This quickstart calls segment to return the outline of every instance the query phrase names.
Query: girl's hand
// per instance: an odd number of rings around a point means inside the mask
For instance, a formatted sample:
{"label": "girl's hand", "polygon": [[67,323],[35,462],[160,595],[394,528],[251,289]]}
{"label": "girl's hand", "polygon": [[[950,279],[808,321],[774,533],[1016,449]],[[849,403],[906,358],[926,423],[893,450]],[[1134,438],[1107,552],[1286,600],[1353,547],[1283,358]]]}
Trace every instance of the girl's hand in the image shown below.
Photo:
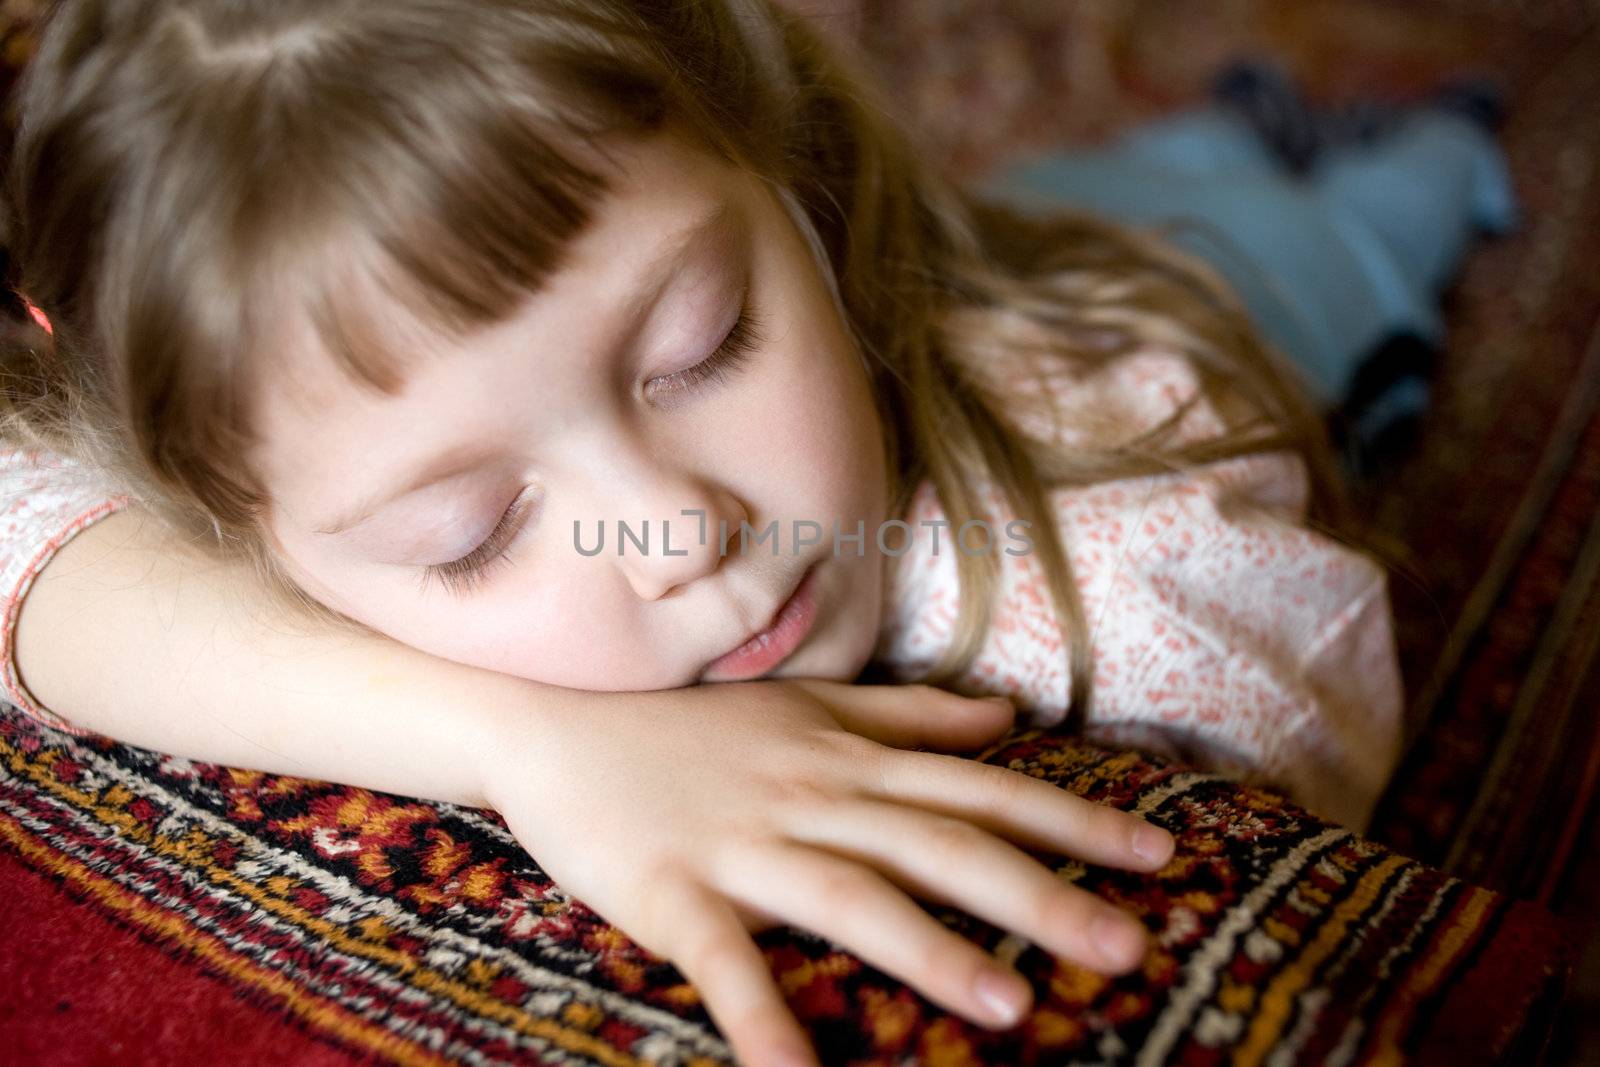
{"label": "girl's hand", "polygon": [[1171,834],[1128,813],[1097,805],[1028,775],[914,746],[967,752],[999,738],[1015,719],[1008,701],[967,699],[929,686],[863,686],[801,679],[709,684],[666,691],[586,694],[585,712],[560,721],[562,744],[550,745],[551,718],[518,720],[485,764],[484,794],[532,856],[559,885],[648,950],[674,963],[698,990],[709,1013],[748,1067],[816,1064],[809,1040],[789,1010],[752,933],[784,923],[812,930],[918,989],[931,1000],[988,1028],[1010,1028],[1028,1010],[1030,989],[1021,976],[923,910],[907,893],[963,909],[1093,970],[1120,974],[1138,965],[1146,948],[1146,930],[1135,918],[1084,890],[1064,883],[1017,845],[1126,869],[1157,870],[1174,849]]}

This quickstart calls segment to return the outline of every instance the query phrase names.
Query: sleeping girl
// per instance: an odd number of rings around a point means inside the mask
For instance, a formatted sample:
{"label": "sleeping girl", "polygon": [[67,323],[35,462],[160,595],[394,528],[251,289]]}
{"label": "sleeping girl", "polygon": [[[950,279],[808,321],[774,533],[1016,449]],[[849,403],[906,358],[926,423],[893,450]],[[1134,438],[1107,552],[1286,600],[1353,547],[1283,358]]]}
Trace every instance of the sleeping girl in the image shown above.
{"label": "sleeping girl", "polygon": [[954,186],[923,162],[864,77],[805,25],[757,0],[67,0],[56,8],[19,91],[20,130],[8,174],[9,246],[36,325],[4,354],[4,690],[19,712],[48,725],[197,759],[495,809],[550,876],[640,944],[679,965],[746,1064],[816,1062],[750,934],[783,923],[815,930],[979,1025],[1008,1027],[1029,1007],[1026,982],[918,906],[915,896],[957,906],[1105,974],[1138,967],[1147,933],[1131,915],[1057,878],[1028,848],[1144,872],[1164,866],[1175,844],[1161,827],[967,757],[1017,724],[1071,729],[1279,787],[1318,813],[1361,826],[1396,760],[1401,699],[1383,568],[1332,535],[1352,522],[1318,425],[1293,377],[1215,275],[1159,241],[1076,214],[1021,215]]}

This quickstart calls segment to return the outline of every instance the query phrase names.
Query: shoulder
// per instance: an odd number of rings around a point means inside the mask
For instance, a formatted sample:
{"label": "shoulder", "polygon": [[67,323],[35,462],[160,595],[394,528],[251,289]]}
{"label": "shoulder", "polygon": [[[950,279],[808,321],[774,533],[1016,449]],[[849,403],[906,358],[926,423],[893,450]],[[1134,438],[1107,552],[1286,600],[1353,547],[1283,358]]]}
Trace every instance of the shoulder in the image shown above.
{"label": "shoulder", "polygon": [[[1170,420],[1175,420],[1171,435],[1162,439],[1163,451],[1216,438],[1241,422],[1237,416],[1223,417],[1192,361],[1177,350],[1148,345],[1096,366],[1075,367],[1063,360],[1012,361],[994,374],[995,387],[1005,402],[1006,417],[1026,437],[1056,449],[1098,452],[1125,446]],[[1168,473],[1129,476],[1052,491],[1059,507],[1072,510],[1078,523],[1131,506],[1142,508],[1155,496],[1202,497],[1222,511],[1245,503],[1265,508],[1293,522],[1304,522],[1309,502],[1310,480],[1306,460],[1295,451],[1281,449],[1248,453]]]}
{"label": "shoulder", "polygon": [[5,539],[0,545],[0,596],[19,597],[31,573],[39,568],[57,546],[78,529],[133,502],[133,496],[112,484],[99,469],[67,455],[44,449],[14,447],[9,444],[0,446],[0,530]]}
{"label": "shoulder", "polygon": [[26,498],[38,505],[64,497],[77,498],[96,495],[122,495],[101,470],[72,456],[44,448],[22,447],[9,442],[0,442],[0,494],[14,502],[20,498]]}
{"label": "shoulder", "polygon": [[1019,430],[1031,437],[1071,448],[1110,448],[1131,441],[1187,407],[1178,427],[1177,442],[1201,440],[1224,431],[1228,426],[1204,390],[1198,370],[1190,359],[1175,350],[1149,345],[1093,366],[1074,366],[1061,359],[1015,360],[1002,365],[995,375],[996,386]]}
{"label": "shoulder", "polygon": [[68,456],[45,450],[13,447],[8,444],[0,447],[0,598],[0,698],[33,718],[77,736],[92,732],[73,725],[34,701],[24,688],[16,664],[15,636],[22,605],[33,583],[60,547],[88,526],[132,503],[132,496],[114,491],[94,468]]}

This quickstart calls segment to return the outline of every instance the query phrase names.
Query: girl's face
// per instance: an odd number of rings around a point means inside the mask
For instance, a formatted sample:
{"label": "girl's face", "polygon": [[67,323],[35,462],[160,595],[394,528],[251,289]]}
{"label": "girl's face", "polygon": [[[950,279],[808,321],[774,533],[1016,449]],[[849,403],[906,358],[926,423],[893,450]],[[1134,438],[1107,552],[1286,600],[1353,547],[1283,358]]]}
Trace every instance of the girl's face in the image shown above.
{"label": "girl's face", "polygon": [[[875,536],[887,506],[887,473],[880,426],[863,363],[804,238],[768,186],[669,135],[628,145],[622,173],[561,266],[514,317],[417,363],[394,398],[360,389],[310,344],[287,351],[257,387],[262,445],[252,457],[272,499],[268,533],[291,574],[319,600],[382,633],[441,657],[560,686],[610,691],[663,689],[757,675],[707,667],[767,626],[813,566],[814,622],[790,655],[758,676],[854,679],[871,657],[882,611],[883,561]],[[775,536],[739,543],[741,521],[759,535],[775,522]]]}

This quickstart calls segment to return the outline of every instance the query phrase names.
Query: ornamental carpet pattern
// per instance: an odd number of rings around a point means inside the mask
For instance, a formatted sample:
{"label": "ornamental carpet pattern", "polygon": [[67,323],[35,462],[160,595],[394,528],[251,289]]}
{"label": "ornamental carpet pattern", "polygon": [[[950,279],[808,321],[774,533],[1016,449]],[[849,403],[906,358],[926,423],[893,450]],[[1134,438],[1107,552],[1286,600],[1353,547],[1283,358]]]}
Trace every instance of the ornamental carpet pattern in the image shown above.
{"label": "ornamental carpet pattern", "polygon": [[[633,943],[551,882],[492,812],[303,779],[196,763],[95,737],[77,739],[6,710],[0,717],[0,848],[45,873],[78,901],[228,989],[359,1062],[728,1065],[730,1051],[677,969]],[[1009,737],[980,757],[1152,818],[1178,836],[1175,859],[1153,876],[1106,870],[1035,852],[1057,872],[1141,915],[1157,942],[1140,972],[1105,980],[959,910],[924,905],[949,926],[1013,963],[1035,988],[1036,1008],[1017,1029],[994,1034],[946,1012],[826,939],[786,926],[756,935],[790,1003],[829,1064],[1268,1063],[1496,1062],[1538,1030],[1564,977],[1563,930],[1544,911],[1459,881],[1300,811],[1277,796],[1125,752],[1102,751],[1060,734],[1032,730]]]}

